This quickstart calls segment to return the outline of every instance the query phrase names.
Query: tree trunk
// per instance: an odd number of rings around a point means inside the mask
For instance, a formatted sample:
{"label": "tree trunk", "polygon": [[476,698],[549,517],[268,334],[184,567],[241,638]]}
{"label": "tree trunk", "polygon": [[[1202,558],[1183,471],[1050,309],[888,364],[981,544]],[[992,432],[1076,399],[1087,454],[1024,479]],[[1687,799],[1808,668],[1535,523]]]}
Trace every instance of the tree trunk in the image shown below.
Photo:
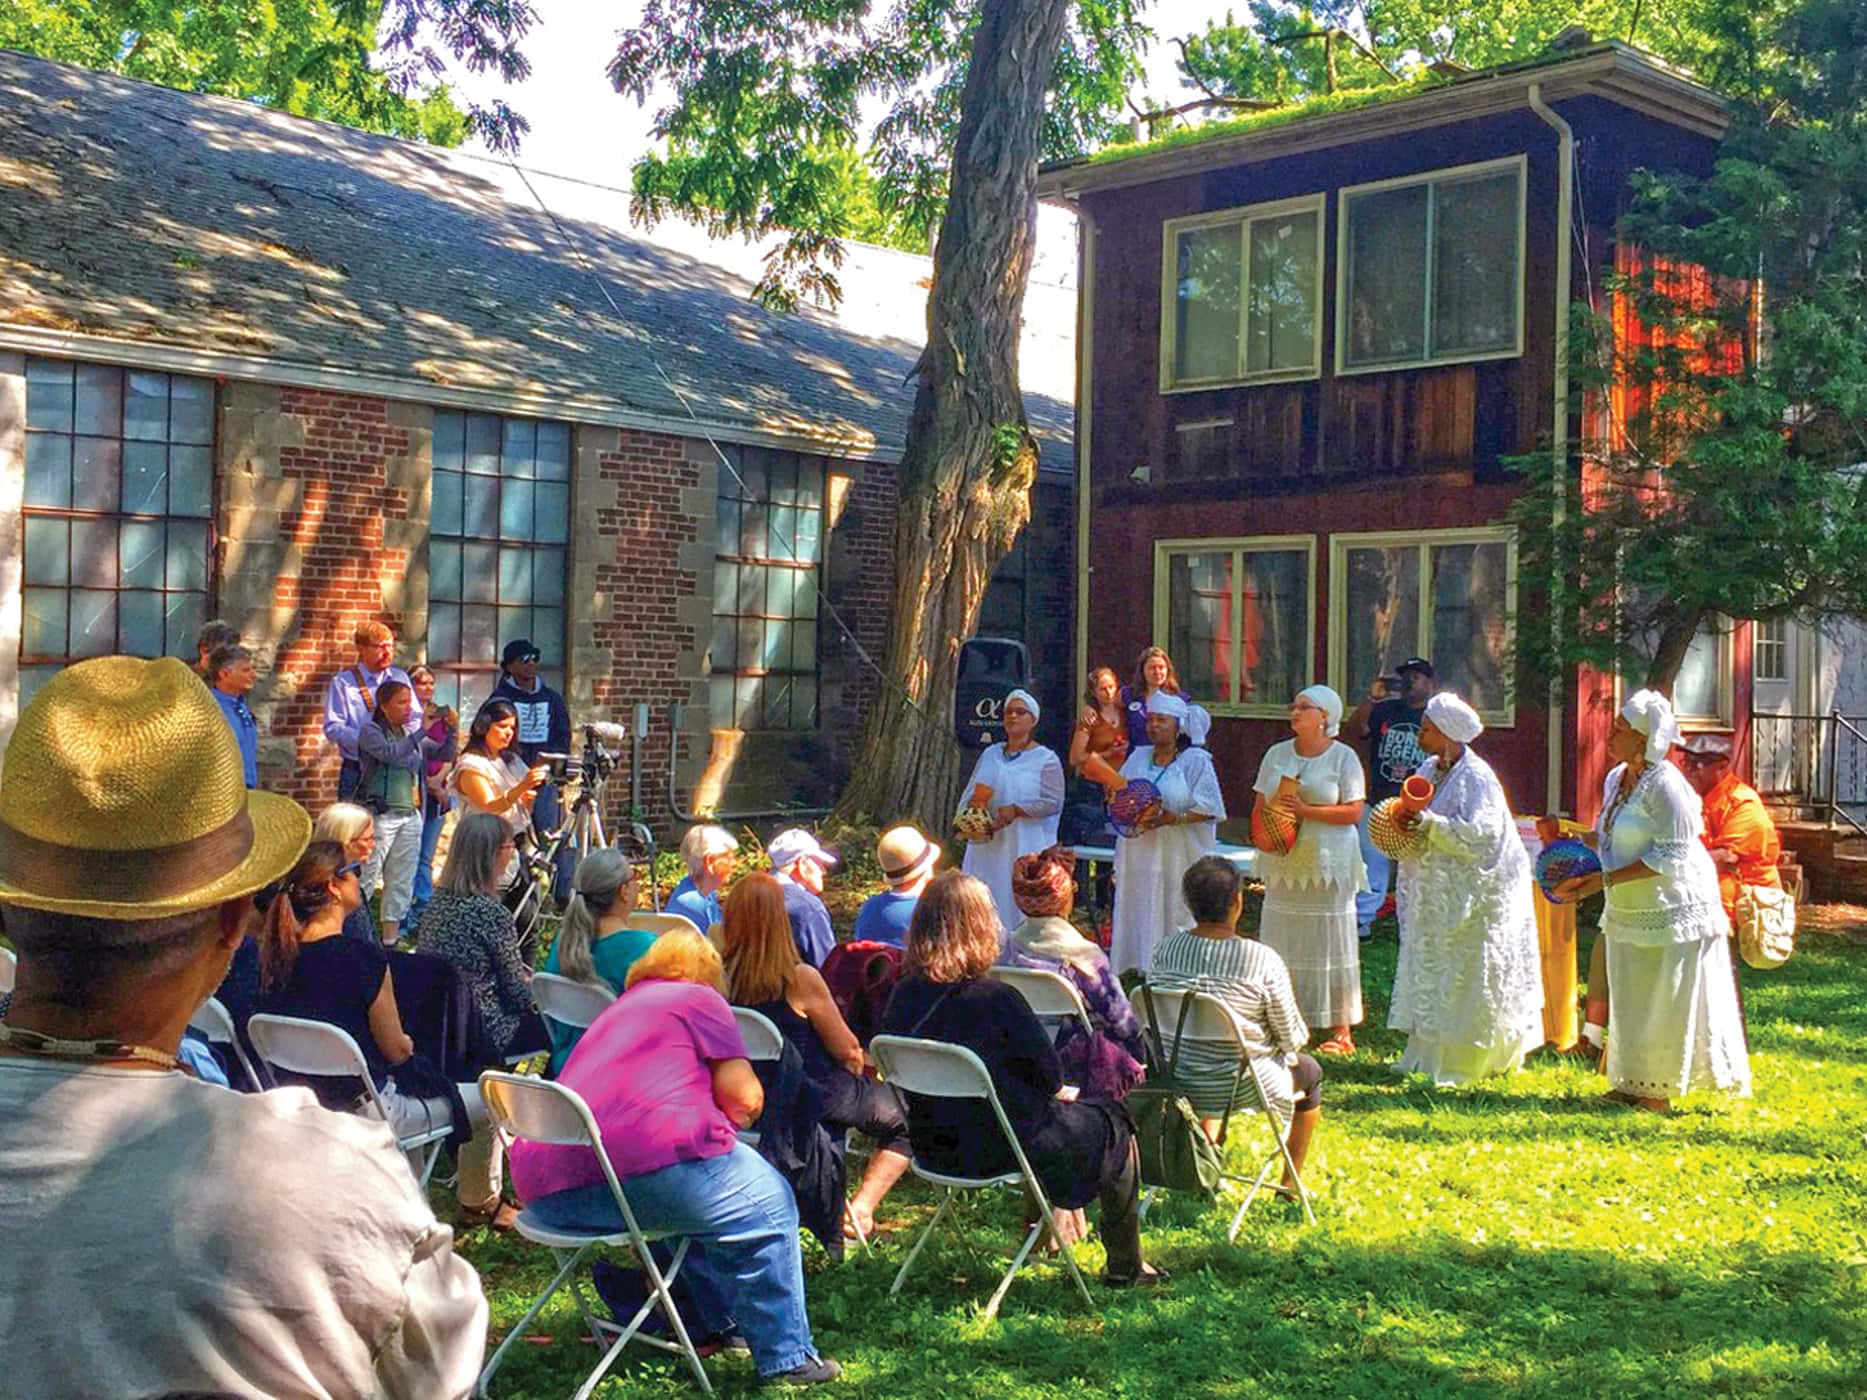
{"label": "tree trunk", "polygon": [[1653,658],[1647,669],[1645,685],[1671,698],[1677,674],[1696,635],[1704,615],[1702,609],[1687,613],[1674,613],[1662,625],[1659,641]]}
{"label": "tree trunk", "polygon": [[1017,370],[1023,304],[1035,239],[1037,158],[1047,90],[1070,7],[1067,0],[984,0],[964,90],[945,215],[936,245],[926,344],[916,368],[916,398],[899,473],[892,625],[881,680],[852,775],[835,815],[845,822],[918,820],[937,833],[951,815],[963,774],[952,722],[959,645],[973,630],[990,576],[1028,519],[1037,448],[1025,422]]}

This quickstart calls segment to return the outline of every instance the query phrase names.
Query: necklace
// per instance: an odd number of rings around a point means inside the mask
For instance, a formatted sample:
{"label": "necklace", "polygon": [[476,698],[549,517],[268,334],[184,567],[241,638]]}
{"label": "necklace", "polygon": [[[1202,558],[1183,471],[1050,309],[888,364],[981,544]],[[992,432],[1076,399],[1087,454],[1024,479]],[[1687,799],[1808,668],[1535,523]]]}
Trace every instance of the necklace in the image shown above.
{"label": "necklace", "polygon": [[180,1063],[175,1055],[149,1046],[109,1039],[87,1040],[60,1039],[27,1029],[0,1024],[0,1044],[26,1054],[48,1058],[79,1061],[139,1060],[170,1070],[178,1069]]}

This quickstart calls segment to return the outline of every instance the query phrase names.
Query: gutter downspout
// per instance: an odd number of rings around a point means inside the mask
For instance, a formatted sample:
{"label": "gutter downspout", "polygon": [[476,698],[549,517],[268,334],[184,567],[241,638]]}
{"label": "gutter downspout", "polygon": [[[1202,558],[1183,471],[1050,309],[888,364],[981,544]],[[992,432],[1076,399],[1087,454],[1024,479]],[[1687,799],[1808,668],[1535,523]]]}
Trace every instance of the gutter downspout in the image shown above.
{"label": "gutter downspout", "polygon": [[1089,618],[1091,499],[1090,473],[1093,372],[1094,276],[1096,227],[1078,204],[1078,298],[1076,411],[1074,441],[1076,457],[1076,510],[1075,533],[1076,573],[1074,595],[1074,660],[1079,685],[1089,670]]}
{"label": "gutter downspout", "polygon": [[760,820],[779,818],[814,818],[828,815],[834,808],[828,807],[805,808],[799,807],[741,811],[737,812],[719,811],[700,815],[683,807],[677,788],[678,750],[685,705],[676,701],[670,707],[671,732],[667,776],[667,798],[670,812],[686,824]]}
{"label": "gutter downspout", "polygon": [[[1556,212],[1557,245],[1556,250],[1552,454],[1557,463],[1552,509],[1554,524],[1561,525],[1566,508],[1563,486],[1569,435],[1569,315],[1572,296],[1572,235],[1574,163],[1574,134],[1571,126],[1543,101],[1541,83],[1531,83],[1527,96],[1529,108],[1559,135],[1558,190]],[[1564,681],[1559,676],[1550,682],[1548,701],[1546,792],[1546,813],[1561,811],[1564,768]],[[1563,613],[1560,569],[1552,571],[1551,632],[1559,630]]]}

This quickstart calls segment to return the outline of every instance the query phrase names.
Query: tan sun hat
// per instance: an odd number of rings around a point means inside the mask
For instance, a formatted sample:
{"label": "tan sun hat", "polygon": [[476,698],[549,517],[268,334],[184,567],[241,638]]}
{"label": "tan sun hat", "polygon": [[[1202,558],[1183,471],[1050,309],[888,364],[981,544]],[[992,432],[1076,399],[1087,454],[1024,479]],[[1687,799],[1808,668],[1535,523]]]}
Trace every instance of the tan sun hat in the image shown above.
{"label": "tan sun hat", "polygon": [[941,856],[942,848],[913,826],[897,826],[883,833],[877,842],[877,858],[883,874],[892,887],[904,884],[930,869]]}
{"label": "tan sun hat", "polygon": [[309,841],[311,823],[304,809],[287,797],[245,789],[241,753],[219,707],[203,684],[182,661],[109,656],[74,664],[51,677],[21,715],[0,768],[0,903],[84,917],[117,920],[153,919],[203,909],[255,891],[289,871]]}

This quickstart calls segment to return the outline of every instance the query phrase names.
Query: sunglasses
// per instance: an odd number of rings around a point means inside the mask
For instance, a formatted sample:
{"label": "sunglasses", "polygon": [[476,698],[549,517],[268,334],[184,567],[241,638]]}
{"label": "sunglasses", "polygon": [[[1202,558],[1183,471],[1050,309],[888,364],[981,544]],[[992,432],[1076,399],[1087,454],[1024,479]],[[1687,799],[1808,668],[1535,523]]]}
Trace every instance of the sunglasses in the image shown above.
{"label": "sunglasses", "polygon": [[334,878],[340,880],[347,877],[360,875],[364,867],[361,862],[352,862],[339,867]]}

